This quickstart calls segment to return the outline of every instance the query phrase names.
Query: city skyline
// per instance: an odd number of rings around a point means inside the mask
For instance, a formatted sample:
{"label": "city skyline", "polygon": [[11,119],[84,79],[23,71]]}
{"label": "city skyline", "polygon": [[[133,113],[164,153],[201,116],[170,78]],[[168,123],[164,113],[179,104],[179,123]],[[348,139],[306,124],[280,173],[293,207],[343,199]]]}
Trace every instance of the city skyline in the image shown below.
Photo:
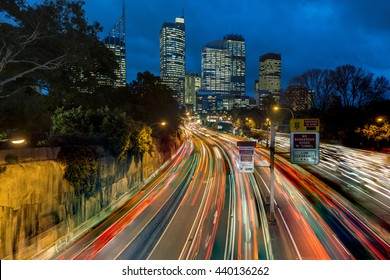
{"label": "city skyline", "polygon": [[[390,3],[384,0],[364,1],[341,0],[337,1],[279,1],[275,4],[268,0],[260,1],[202,1],[178,0],[168,1],[151,0],[138,2],[126,1],[127,39],[127,79],[129,83],[135,79],[138,72],[148,71],[157,76],[159,75],[159,34],[162,24],[184,14],[187,35],[186,60],[186,72],[201,73],[201,50],[209,42],[217,40],[227,34],[239,34],[244,37],[247,45],[246,88],[247,94],[253,95],[255,81],[258,75],[258,57],[265,53],[280,53],[283,58],[281,77],[281,83],[283,90],[292,78],[314,68],[331,69],[344,64],[350,64],[371,72],[378,76],[390,77],[390,66],[387,59],[390,55],[390,22],[387,18],[387,12],[390,8]],[[86,19],[90,22],[98,21],[105,28],[99,37],[103,38],[122,14],[122,0],[108,1],[95,1],[85,0]],[[43,2],[39,0],[27,0],[29,4]]]}

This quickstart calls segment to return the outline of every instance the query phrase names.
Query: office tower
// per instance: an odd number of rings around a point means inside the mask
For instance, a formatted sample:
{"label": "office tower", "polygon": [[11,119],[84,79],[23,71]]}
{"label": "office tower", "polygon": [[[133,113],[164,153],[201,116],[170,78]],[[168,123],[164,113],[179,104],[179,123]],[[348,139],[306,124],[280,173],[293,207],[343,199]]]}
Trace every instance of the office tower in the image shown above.
{"label": "office tower", "polygon": [[[125,9],[125,3],[123,0],[123,8],[122,15],[108,34],[105,38],[104,42],[107,47],[114,52],[115,58],[119,65],[119,68],[114,72],[117,76],[116,80],[113,83],[114,87],[126,87],[126,32]],[[112,81],[106,81],[102,77],[102,83],[107,83],[112,84]]]}
{"label": "office tower", "polygon": [[243,95],[245,94],[246,50],[244,38],[240,35],[228,35],[224,37],[224,39],[211,42],[202,48],[202,91],[207,92],[212,92],[216,94],[222,94]]}
{"label": "office tower", "polygon": [[226,47],[229,51],[231,56],[231,94],[238,95],[245,95],[246,85],[246,47],[244,38],[240,35],[235,35],[231,34],[224,37]]}
{"label": "office tower", "polygon": [[199,75],[194,73],[187,73],[185,77],[185,104],[188,110],[192,112],[195,111],[196,99],[196,95],[199,90],[201,86],[201,79]]}
{"label": "office tower", "polygon": [[272,94],[280,94],[281,89],[280,85],[281,73],[281,54],[268,53],[261,56],[259,60],[259,91],[267,91]]}
{"label": "office tower", "polygon": [[310,110],[312,103],[312,98],[313,96],[312,91],[303,86],[289,86],[286,90],[286,94],[284,103],[287,107],[292,109],[294,111]]}
{"label": "office tower", "polygon": [[169,23],[167,22],[163,23],[160,33],[160,77],[163,83],[169,86],[173,90],[174,96],[180,105],[184,104],[185,65],[186,51],[185,53],[186,43],[186,38],[184,17],[176,18],[175,23]]}
{"label": "office tower", "polygon": [[226,47],[225,42],[226,41],[220,40],[208,43],[206,46],[202,48],[202,91],[207,92],[211,92],[215,94],[229,94],[231,90],[231,56],[229,51]]}
{"label": "office tower", "polygon": [[275,102],[279,102],[280,98],[281,86],[281,55],[273,53],[268,53],[261,56],[259,60],[259,82],[258,87],[260,108],[265,109],[261,107],[263,107],[267,98],[268,101],[272,99]]}

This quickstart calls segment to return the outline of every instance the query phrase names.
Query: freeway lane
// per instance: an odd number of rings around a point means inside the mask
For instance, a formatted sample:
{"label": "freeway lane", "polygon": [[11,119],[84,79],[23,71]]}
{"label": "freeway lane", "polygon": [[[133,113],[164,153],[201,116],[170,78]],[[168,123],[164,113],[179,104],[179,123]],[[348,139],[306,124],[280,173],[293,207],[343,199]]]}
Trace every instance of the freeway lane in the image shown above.
{"label": "freeway lane", "polygon": [[[319,165],[301,166],[291,164],[285,159],[285,155],[277,157],[276,165],[285,178],[294,184],[296,188],[321,218],[334,233],[334,237],[340,243],[351,258],[364,259],[389,259],[389,224],[379,217],[386,219],[388,214],[383,212],[390,204],[386,197],[388,189],[386,185],[387,178],[379,177],[371,182],[376,184],[376,195],[377,199],[373,200],[373,195],[368,195],[367,185],[360,183],[356,180],[352,182],[344,174],[329,170],[330,162],[338,162],[337,168],[350,170],[350,174],[358,171],[363,165],[363,169],[371,165],[371,173],[377,164],[381,163],[385,170],[388,165],[388,156],[376,154],[370,157],[371,153],[347,148],[338,149],[336,154],[334,145],[321,145],[321,161]],[[361,193],[360,199],[364,199],[367,208],[351,199],[351,194],[344,192],[338,192],[345,184],[349,185],[349,190],[357,189],[367,189]],[[289,139],[284,137],[277,137],[278,151],[286,151],[289,147]],[[362,172],[360,182],[367,182]],[[321,180],[332,183],[332,189]],[[328,246],[329,242],[323,241],[324,246]],[[318,178],[309,173],[305,169],[316,175]],[[333,152],[328,151],[331,146]],[[266,151],[263,157],[267,157]],[[337,258],[331,254],[332,258]],[[324,168],[328,170],[323,172]],[[317,226],[313,228],[318,230]]]}
{"label": "freeway lane", "polygon": [[[193,259],[198,258],[205,259],[207,256],[207,249],[202,241],[203,225],[205,217],[210,210],[210,205],[209,201],[213,199],[215,186],[213,183],[215,172],[213,172],[215,164],[210,147],[198,138],[194,136],[195,149],[200,158],[196,171],[180,204],[172,220],[162,235],[157,244],[151,253],[148,259]],[[210,243],[213,244],[213,238]]]}
{"label": "freeway lane", "polygon": [[[225,238],[225,244],[213,251],[213,255],[223,255],[215,250],[224,250],[223,256],[226,259],[273,259],[272,249],[269,240],[268,222],[264,222],[265,218],[264,212],[259,193],[257,195],[257,185],[252,174],[248,173],[240,173],[236,165],[236,158],[238,151],[236,144],[237,139],[224,142],[223,138],[213,132],[199,128],[200,134],[205,136],[209,142],[213,143],[216,149],[220,149],[220,153],[225,159],[227,163],[228,169],[226,174],[217,174],[220,176],[227,177],[226,192],[225,206],[222,210],[223,216],[227,214],[224,221],[218,229],[219,235]],[[217,240],[218,244],[223,243]]]}
{"label": "freeway lane", "polygon": [[[289,181],[285,180],[281,174],[276,169],[275,180],[275,199],[278,211],[277,216],[279,220],[279,227],[287,229],[281,239],[285,242],[277,246],[278,250],[282,250],[284,252],[273,252],[274,255],[284,255],[291,259],[329,259],[331,258],[318,238],[311,226],[315,226],[320,229],[326,227],[326,223],[318,224],[318,218],[315,213],[311,211],[310,206]],[[262,187],[267,187],[269,180],[269,168],[264,166],[269,166],[269,156],[265,150],[261,149],[256,149],[256,158],[255,162],[256,170],[255,175],[257,180]],[[229,135],[224,134],[220,134],[220,138],[232,151],[238,139]],[[340,246],[336,242],[332,242],[336,248],[337,258],[348,258],[348,256]],[[260,188],[256,183],[253,188]],[[276,250],[276,246],[272,246],[273,250]],[[262,220],[263,224],[269,222]],[[331,233],[327,233],[326,236],[331,235]]]}
{"label": "freeway lane", "polygon": [[[320,163],[317,165],[308,165],[303,167],[325,182],[354,204],[359,207],[361,212],[367,216],[386,231],[390,231],[390,155],[381,153],[349,148],[337,145],[320,144]],[[286,135],[277,137],[276,146],[281,151],[289,151],[290,142]],[[390,242],[390,236],[381,236]]]}
{"label": "freeway lane", "polygon": [[388,243],[371,229],[369,220],[366,220],[354,206],[322,182],[309,173],[297,166],[291,166],[285,159],[279,158],[277,163],[283,175],[296,185],[297,188],[305,197],[309,201],[313,208],[323,219],[334,232],[343,245],[350,253],[354,258],[361,259],[390,259],[390,248]]}

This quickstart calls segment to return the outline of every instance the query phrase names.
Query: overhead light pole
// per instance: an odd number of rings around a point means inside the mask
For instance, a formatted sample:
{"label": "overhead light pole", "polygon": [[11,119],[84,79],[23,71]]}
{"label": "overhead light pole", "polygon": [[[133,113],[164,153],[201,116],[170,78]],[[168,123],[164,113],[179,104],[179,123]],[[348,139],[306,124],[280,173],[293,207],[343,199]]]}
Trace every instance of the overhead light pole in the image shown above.
{"label": "overhead light pole", "polygon": [[159,125],[164,126],[168,123],[165,122],[155,122],[157,123],[153,123],[147,126],[151,127],[150,128],[155,125]]}
{"label": "overhead light pole", "polygon": [[293,120],[294,119],[295,119],[293,111],[291,109],[277,106],[274,106],[273,108],[275,111],[280,110],[286,110],[290,112]]}
{"label": "overhead light pole", "polygon": [[[274,186],[274,165],[275,159],[274,161],[275,155],[275,125],[273,122],[271,125],[271,129],[270,154],[270,221],[274,221],[275,212],[274,191],[275,193]],[[291,114],[292,119],[294,119],[294,115],[293,111],[287,108],[277,107],[279,106],[274,106],[273,109],[276,110],[286,110],[290,112]]]}

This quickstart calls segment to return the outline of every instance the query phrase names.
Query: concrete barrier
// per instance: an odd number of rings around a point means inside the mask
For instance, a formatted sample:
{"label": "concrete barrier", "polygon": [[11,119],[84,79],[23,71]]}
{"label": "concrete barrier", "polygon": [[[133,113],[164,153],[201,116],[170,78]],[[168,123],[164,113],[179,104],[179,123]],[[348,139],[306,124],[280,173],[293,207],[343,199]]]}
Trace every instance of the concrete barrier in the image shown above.
{"label": "concrete barrier", "polygon": [[55,160],[60,150],[60,147],[43,147],[39,148],[22,148],[16,149],[0,150],[0,164],[6,164],[6,163],[5,159],[7,155],[12,155],[17,157],[18,158],[18,162],[29,162],[47,160]]}

